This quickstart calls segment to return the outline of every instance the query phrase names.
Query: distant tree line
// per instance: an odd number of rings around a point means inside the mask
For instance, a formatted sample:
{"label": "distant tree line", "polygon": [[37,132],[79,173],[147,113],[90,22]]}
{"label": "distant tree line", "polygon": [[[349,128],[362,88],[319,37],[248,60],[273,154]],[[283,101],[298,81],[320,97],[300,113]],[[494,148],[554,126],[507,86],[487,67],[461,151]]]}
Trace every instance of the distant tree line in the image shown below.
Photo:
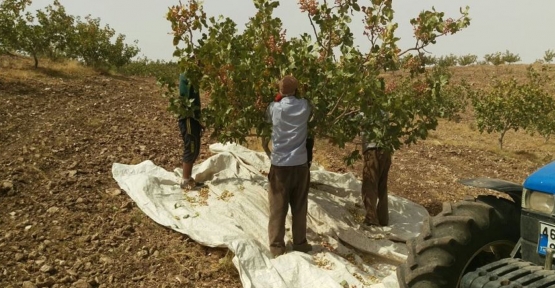
{"label": "distant tree line", "polygon": [[[518,55],[507,50],[504,52],[497,52],[484,55],[483,60],[479,60],[477,55],[470,54],[459,56],[452,54],[437,57],[429,54],[421,53],[419,59],[425,66],[435,66],[448,67],[459,66],[482,65],[492,65],[496,66],[506,64],[513,64],[521,61],[521,57]],[[555,50],[547,50],[542,58],[535,61],[539,63],[552,63],[555,58]],[[401,63],[414,58],[414,55],[407,55],[401,61]]]}
{"label": "distant tree line", "polygon": [[147,77],[154,77],[158,79],[158,80],[162,79],[167,82],[175,82],[178,78],[180,71],[178,63],[173,61],[153,60],[149,59],[146,57],[141,57],[131,61],[131,62],[117,69],[117,72],[125,75],[129,75]]}
{"label": "distant tree line", "polygon": [[102,26],[99,19],[87,15],[84,19],[67,14],[64,7],[56,0],[45,8],[32,13],[27,11],[32,0],[1,0],[0,5],[0,53],[23,53],[33,58],[35,67],[39,67],[39,58],[45,58],[53,60],[68,59],[78,60],[88,66],[105,69],[115,67],[121,67],[131,62],[131,59],[137,55],[139,51],[136,40],[132,45],[125,43],[125,35],[121,34],[116,35],[116,31],[108,25]]}
{"label": "distant tree line", "polygon": [[[437,57],[432,55],[424,54],[420,54],[420,58],[425,66],[436,66],[446,67],[459,66],[482,65],[495,65],[510,64],[520,62],[521,60],[520,56],[511,52],[507,50],[507,51],[503,53],[499,52],[484,55],[482,62],[478,60],[478,56],[470,54],[459,56],[452,54]],[[406,58],[401,60],[407,61],[415,56],[412,55],[404,57]]]}

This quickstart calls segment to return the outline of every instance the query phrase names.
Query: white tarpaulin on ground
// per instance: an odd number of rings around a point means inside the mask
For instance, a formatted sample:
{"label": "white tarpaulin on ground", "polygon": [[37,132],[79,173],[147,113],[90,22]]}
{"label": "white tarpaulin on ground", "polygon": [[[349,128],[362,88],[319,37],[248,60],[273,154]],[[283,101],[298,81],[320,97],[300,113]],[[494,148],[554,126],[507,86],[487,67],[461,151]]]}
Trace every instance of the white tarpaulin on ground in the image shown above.
{"label": "white tarpaulin on ground", "polygon": [[[233,262],[238,270],[244,287],[322,288],[329,287],[398,287],[394,273],[396,265],[404,261],[407,253],[405,240],[416,235],[420,230],[422,219],[429,214],[423,207],[393,195],[389,196],[390,226],[370,230],[359,227],[365,211],[360,204],[360,182],[351,174],[340,174],[329,172],[317,167],[312,167],[308,209],[308,239],[315,249],[308,254],[293,252],[272,259],[268,246],[267,226],[269,211],[267,197],[268,180],[266,176],[270,166],[269,160],[264,153],[255,152],[234,144],[215,144],[210,146],[211,151],[217,154],[195,166],[193,173],[198,181],[206,182],[206,187],[185,193],[179,186],[181,169],[170,172],[148,161],[135,165],[114,164],[112,168],[113,177],[121,187],[149,217],[158,223],[185,234],[202,245],[213,247],[228,247],[235,255]],[[287,222],[286,242],[291,241],[290,213]]]}

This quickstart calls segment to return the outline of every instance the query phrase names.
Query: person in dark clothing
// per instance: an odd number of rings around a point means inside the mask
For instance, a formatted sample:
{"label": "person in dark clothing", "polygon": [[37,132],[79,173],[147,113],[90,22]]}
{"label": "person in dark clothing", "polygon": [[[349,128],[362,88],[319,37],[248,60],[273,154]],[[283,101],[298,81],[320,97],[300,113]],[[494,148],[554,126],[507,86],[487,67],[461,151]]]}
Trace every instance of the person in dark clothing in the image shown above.
{"label": "person in dark clothing", "polygon": [[363,202],[366,210],[366,214],[364,224],[368,226],[387,226],[389,221],[388,202],[388,195],[387,186],[389,170],[391,165],[391,153],[387,150],[380,147],[372,142],[368,142],[363,136],[363,154],[364,160],[363,175],[361,191]]}
{"label": "person in dark clothing", "polygon": [[199,91],[194,88],[190,83],[184,72],[179,76],[179,96],[185,98],[184,101],[188,101],[193,98],[193,105],[194,111],[192,117],[181,117],[178,121],[179,127],[184,144],[184,148],[182,160],[183,164],[183,175],[180,187],[184,189],[192,189],[199,185],[192,176],[192,172],[193,166],[199,155],[200,149],[200,144],[202,128],[200,121],[201,104]]}

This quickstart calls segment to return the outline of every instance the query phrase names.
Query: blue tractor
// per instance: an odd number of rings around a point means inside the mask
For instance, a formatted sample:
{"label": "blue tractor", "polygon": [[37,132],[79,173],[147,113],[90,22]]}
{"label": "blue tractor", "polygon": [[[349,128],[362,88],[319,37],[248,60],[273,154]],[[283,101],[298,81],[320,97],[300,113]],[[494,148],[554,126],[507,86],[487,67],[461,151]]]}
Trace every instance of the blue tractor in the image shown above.
{"label": "blue tractor", "polygon": [[444,203],[442,213],[425,220],[420,236],[406,242],[410,252],[407,261],[396,270],[401,288],[483,288],[496,287],[515,288],[519,287],[536,288],[555,287],[555,271],[552,266],[555,249],[555,161],[532,173],[521,185],[502,180],[486,178],[469,179],[460,181],[464,185],[495,190],[507,194],[511,200],[488,195],[454,203]]}

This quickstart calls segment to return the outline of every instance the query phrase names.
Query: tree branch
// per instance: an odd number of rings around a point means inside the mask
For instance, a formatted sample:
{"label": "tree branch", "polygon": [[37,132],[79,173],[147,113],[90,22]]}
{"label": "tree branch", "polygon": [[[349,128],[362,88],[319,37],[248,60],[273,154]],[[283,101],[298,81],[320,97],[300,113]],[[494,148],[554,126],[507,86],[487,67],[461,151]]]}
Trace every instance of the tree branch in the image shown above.
{"label": "tree branch", "polygon": [[335,118],[333,122],[333,126],[337,125],[338,122],[343,118],[360,112],[360,110],[353,110],[349,111],[349,109],[347,109],[351,107],[347,107],[347,108],[342,114]]}
{"label": "tree branch", "polygon": [[322,47],[323,47],[323,45],[318,35],[317,30],[313,21],[310,15],[310,14],[307,13],[307,15],[309,19],[311,25],[313,29],[316,39],[317,43]]}
{"label": "tree branch", "polygon": [[331,116],[335,111],[337,108],[339,104],[345,95],[344,93],[343,93],[335,104],[331,111],[327,114],[327,116]]}

